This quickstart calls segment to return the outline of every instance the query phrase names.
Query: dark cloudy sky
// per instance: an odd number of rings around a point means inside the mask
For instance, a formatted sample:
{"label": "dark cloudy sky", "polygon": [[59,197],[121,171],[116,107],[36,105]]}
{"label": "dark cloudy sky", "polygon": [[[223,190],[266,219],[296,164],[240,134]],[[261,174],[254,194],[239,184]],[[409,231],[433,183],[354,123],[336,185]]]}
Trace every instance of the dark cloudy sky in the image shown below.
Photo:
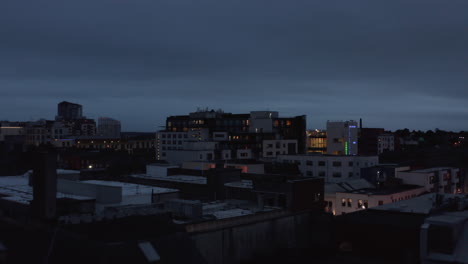
{"label": "dark cloudy sky", "polygon": [[324,128],[326,120],[364,119],[365,126],[387,128],[468,130],[468,0],[321,0],[28,0],[0,0],[0,119],[19,120],[52,119],[56,113],[56,104],[63,100],[81,103],[88,117],[108,116],[121,120],[125,131],[153,131],[163,124],[166,116],[194,111],[197,107],[222,108],[228,112],[242,113],[254,110],[278,110],[282,116],[307,114],[309,128]]}

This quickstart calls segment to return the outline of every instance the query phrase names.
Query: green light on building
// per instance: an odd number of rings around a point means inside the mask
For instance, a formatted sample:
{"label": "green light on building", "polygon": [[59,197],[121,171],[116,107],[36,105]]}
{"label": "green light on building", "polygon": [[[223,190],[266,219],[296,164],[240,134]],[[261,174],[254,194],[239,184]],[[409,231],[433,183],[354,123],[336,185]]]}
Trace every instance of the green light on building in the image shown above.
{"label": "green light on building", "polygon": [[349,153],[348,142],[345,142],[345,155],[349,155]]}

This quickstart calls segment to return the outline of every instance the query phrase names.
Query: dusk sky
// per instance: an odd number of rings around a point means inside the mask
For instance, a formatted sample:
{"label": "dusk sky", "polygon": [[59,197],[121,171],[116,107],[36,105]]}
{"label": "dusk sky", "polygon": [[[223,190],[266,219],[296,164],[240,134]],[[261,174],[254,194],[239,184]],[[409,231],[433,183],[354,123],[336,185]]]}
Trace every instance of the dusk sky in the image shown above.
{"label": "dusk sky", "polygon": [[468,130],[468,0],[368,0],[336,1],[292,0],[121,0],[1,0],[0,5],[0,120],[25,121],[55,118],[58,103],[64,100],[82,104],[86,117],[108,116],[122,121],[123,131],[157,131],[168,115],[187,114],[198,107],[221,108],[226,112],[245,113],[254,110],[277,110],[281,116],[307,115],[308,128],[324,128],[327,120],[363,119],[365,127],[381,127],[391,130],[400,128],[421,129]]}

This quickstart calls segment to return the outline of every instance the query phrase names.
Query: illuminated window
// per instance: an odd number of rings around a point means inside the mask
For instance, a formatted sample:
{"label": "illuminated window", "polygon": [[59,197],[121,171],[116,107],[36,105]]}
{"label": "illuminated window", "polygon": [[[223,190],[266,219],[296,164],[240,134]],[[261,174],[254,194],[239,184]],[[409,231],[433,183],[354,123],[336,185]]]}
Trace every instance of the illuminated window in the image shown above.
{"label": "illuminated window", "polygon": [[342,206],[345,207],[346,205],[346,199],[344,198],[342,198]]}
{"label": "illuminated window", "polygon": [[350,198],[348,198],[347,202],[347,206],[350,207],[352,206],[352,199]]}

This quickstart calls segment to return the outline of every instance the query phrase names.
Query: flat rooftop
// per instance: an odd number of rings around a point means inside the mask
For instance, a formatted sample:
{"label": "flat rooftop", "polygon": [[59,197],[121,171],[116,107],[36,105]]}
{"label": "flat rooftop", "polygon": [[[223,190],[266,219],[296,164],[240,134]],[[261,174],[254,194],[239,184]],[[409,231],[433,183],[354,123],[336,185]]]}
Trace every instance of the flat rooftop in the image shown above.
{"label": "flat rooftop", "polygon": [[376,195],[385,195],[398,193],[411,190],[418,189],[424,189],[424,187],[423,186],[413,185],[400,185],[400,186],[385,188],[365,188],[357,190],[353,190],[343,191],[340,192],[349,193],[359,194]]}
{"label": "flat rooftop", "polygon": [[339,183],[326,183],[324,187],[326,195],[327,194],[333,194],[339,192],[343,192],[359,190],[369,188],[374,188],[374,187],[371,183],[364,179],[355,179],[351,180],[349,179]]}
{"label": "flat rooftop", "polygon": [[242,181],[238,181],[226,183],[225,182],[224,186],[229,187],[236,188],[251,189],[253,188],[253,184],[252,180],[240,180]]}
{"label": "flat rooftop", "polygon": [[434,168],[430,168],[415,170],[411,170],[407,172],[422,173],[434,172],[437,171],[444,170],[457,169],[453,167],[432,167]]}
{"label": "flat rooftop", "polygon": [[83,181],[81,182],[100,185],[109,186],[121,187],[122,189],[122,195],[125,196],[141,194],[152,194],[170,193],[176,192],[180,191],[176,189],[157,187],[152,186],[137,184],[122,182],[112,181],[90,180],[86,180],[88,181]]}
{"label": "flat rooftop", "polygon": [[131,175],[131,177],[141,178],[145,179],[162,181],[175,182],[187,183],[194,184],[198,184],[203,185],[207,184],[207,178],[201,176],[183,175],[162,176],[158,176],[154,177],[155,176],[149,176],[145,174],[137,174],[135,175]]}
{"label": "flat rooftop", "polygon": [[282,154],[277,156],[286,157],[347,157],[351,158],[356,157],[378,157],[378,155],[334,155],[330,154],[312,153],[309,153],[305,154]]}
{"label": "flat rooftop", "polygon": [[227,200],[225,201],[216,201],[205,203],[203,205],[203,214],[206,215],[210,214],[214,216],[218,219],[226,219],[230,218],[243,216],[248,215],[252,215],[258,212],[265,212],[270,211],[279,210],[279,208],[273,207],[269,207],[265,206],[261,211],[255,204],[252,204],[244,201],[232,200]]}
{"label": "flat rooftop", "polygon": [[[29,204],[33,199],[33,188],[28,185],[28,174],[18,176],[8,176],[0,177],[0,196],[5,196],[0,198],[0,199],[17,202],[24,204]],[[56,198],[68,198],[78,200],[94,200],[94,198],[83,196],[78,195],[68,194],[57,192]]]}

